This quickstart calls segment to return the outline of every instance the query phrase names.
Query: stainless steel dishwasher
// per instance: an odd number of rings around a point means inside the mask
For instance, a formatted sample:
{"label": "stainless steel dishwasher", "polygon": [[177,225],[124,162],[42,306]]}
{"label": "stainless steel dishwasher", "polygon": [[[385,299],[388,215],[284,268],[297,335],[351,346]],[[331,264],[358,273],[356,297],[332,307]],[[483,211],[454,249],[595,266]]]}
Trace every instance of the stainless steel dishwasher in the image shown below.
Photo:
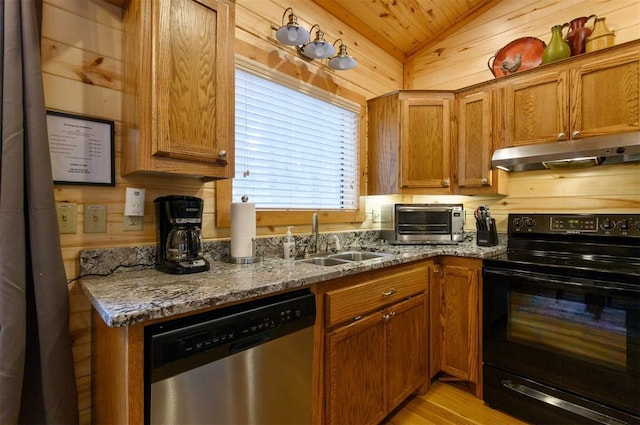
{"label": "stainless steel dishwasher", "polygon": [[311,423],[313,327],[315,320],[315,295],[306,289],[153,325],[145,327],[145,423],[156,424],[306,424]]}

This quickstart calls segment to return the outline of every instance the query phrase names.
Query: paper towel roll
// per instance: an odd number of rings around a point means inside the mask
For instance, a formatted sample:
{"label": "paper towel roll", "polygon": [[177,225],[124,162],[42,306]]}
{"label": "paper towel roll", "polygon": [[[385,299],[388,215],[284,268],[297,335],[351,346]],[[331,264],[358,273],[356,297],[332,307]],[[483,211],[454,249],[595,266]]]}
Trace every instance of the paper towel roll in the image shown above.
{"label": "paper towel roll", "polygon": [[254,256],[253,247],[253,240],[256,235],[256,228],[255,207],[255,203],[232,203],[231,208],[231,256],[234,258],[245,258]]}

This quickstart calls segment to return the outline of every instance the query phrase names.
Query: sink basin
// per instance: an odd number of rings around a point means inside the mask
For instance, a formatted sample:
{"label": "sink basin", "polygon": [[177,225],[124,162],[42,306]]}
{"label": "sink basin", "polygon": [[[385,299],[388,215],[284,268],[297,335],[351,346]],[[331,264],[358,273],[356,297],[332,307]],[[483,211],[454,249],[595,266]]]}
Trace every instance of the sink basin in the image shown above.
{"label": "sink basin", "polygon": [[367,260],[389,256],[390,254],[376,252],[360,251],[349,251],[333,254],[314,254],[314,257],[305,259],[297,260],[300,262],[325,266],[332,266]]}
{"label": "sink basin", "polygon": [[317,257],[299,260],[298,261],[305,263],[316,264],[314,265],[331,266],[345,264],[351,263],[351,261],[338,258],[328,257]]}
{"label": "sink basin", "polygon": [[328,258],[336,258],[351,261],[360,261],[377,258],[388,256],[390,254],[381,253],[377,252],[359,251],[351,251],[347,252],[339,253],[335,254],[331,254]]}

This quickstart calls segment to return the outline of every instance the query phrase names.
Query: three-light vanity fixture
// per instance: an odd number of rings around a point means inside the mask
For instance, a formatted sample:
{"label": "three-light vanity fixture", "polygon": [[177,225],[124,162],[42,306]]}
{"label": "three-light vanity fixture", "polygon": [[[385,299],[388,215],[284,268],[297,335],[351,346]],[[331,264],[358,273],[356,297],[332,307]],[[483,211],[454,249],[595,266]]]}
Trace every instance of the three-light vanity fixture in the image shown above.
{"label": "three-light vanity fixture", "polygon": [[[310,59],[328,59],[328,66],[333,69],[338,70],[348,70],[353,68],[357,65],[357,61],[347,53],[347,48],[341,39],[337,40],[332,44],[325,40],[324,33],[320,28],[318,24],[314,24],[309,31],[299,25],[297,21],[297,17],[294,13],[292,8],[288,7],[284,12],[282,18],[282,26],[276,30],[276,38],[281,43],[292,46],[297,46],[298,53],[304,57]],[[311,33],[316,28],[316,34],[315,39],[311,40]],[[284,19],[289,11],[287,24],[284,24]],[[338,47],[338,53],[336,54],[336,43],[340,43]]]}

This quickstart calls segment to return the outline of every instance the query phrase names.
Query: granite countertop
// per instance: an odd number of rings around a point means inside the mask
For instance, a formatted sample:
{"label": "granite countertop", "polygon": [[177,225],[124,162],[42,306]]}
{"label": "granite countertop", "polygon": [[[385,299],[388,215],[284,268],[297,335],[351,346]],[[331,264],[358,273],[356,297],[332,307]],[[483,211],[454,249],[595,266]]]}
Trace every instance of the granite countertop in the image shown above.
{"label": "granite countertop", "polygon": [[184,275],[173,275],[164,273],[152,268],[116,273],[103,277],[82,277],[81,283],[85,293],[98,313],[109,327],[120,327],[194,311],[208,307],[246,300],[258,296],[275,293],[284,290],[303,287],[315,283],[391,266],[443,255],[483,258],[495,256],[506,252],[506,244],[490,247],[478,247],[473,240],[456,245],[418,246],[396,246],[379,243],[358,246],[362,250],[384,252],[392,255],[374,259],[335,266],[323,266],[275,258],[265,258],[263,262],[241,265],[213,260],[209,271]]}

